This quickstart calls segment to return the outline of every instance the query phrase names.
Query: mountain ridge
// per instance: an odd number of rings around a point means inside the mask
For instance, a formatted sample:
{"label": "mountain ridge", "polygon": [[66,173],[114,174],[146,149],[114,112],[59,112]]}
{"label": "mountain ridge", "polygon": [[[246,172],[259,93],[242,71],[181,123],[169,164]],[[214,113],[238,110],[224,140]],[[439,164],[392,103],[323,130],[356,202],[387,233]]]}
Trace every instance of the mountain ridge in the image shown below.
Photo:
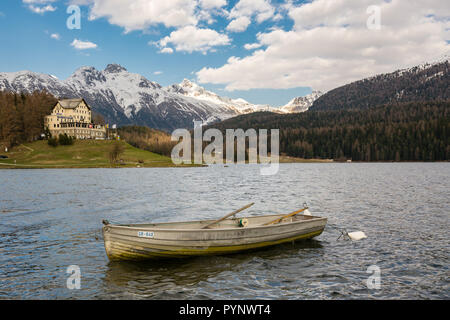
{"label": "mountain ridge", "polygon": [[45,90],[58,98],[72,98],[83,97],[92,107],[95,112],[102,114],[107,122],[122,125],[143,125],[162,130],[171,131],[177,128],[193,128],[193,120],[202,121],[207,124],[227,119],[234,116],[263,110],[273,112],[286,113],[291,111],[285,109],[262,105],[253,104],[243,99],[233,99],[226,97],[222,97],[186,79],[179,84],[164,87],[156,82],[149,80],[140,74],[128,72],[126,68],[118,64],[108,64],[103,71],[91,66],[83,66],[77,69],[65,80],[61,80],[54,76],[47,74],[28,71],[21,71],[9,73],[0,73],[0,90],[30,93]]}
{"label": "mountain ridge", "polygon": [[409,68],[397,70],[390,73],[380,74],[353,82],[331,90],[316,99],[312,104],[309,110],[334,110],[355,108],[358,109],[365,109],[371,107],[390,103],[421,102],[431,100],[446,100],[450,99],[450,65],[448,59],[432,63],[427,63]]}

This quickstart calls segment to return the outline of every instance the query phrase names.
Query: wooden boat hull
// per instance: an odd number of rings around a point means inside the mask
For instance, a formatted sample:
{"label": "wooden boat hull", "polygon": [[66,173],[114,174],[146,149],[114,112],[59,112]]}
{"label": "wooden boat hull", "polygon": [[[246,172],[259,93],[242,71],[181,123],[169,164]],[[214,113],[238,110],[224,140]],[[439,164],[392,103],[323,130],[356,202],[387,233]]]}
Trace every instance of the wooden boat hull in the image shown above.
{"label": "wooden boat hull", "polygon": [[167,258],[181,258],[206,255],[219,255],[266,247],[288,242],[312,238],[321,234],[327,222],[326,218],[310,216],[297,216],[286,222],[268,226],[263,226],[264,223],[283,215],[269,215],[271,216],[248,217],[249,227],[238,227],[237,219],[225,220],[213,229],[202,229],[201,227],[213,221],[193,221],[177,223],[146,224],[136,225],[114,225],[108,224],[103,227],[103,234],[107,256],[111,260],[141,260]]}

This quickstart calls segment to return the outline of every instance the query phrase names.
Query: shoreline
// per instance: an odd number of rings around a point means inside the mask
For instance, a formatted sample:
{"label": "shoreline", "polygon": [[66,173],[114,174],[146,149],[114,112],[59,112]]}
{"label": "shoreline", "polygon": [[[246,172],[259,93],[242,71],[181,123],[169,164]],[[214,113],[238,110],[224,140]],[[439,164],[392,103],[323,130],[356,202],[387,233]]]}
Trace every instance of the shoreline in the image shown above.
{"label": "shoreline", "polygon": [[[206,164],[198,165],[200,164],[168,165],[162,162],[162,165],[140,165],[138,166],[130,164],[111,166],[67,165],[39,165],[2,163],[0,159],[0,170],[15,170],[52,169],[128,169],[132,168],[137,169],[160,168],[183,168],[208,167],[212,165]],[[450,161],[355,161],[349,162],[335,161],[305,160],[303,161],[280,161],[279,164],[293,164],[297,163],[310,164],[350,164],[354,163],[358,164],[365,163],[405,163],[446,163]],[[224,167],[227,167],[234,164],[228,164],[225,163],[221,164],[211,164],[215,166],[220,165]],[[265,163],[257,163],[260,164],[267,164]]]}
{"label": "shoreline", "polygon": [[204,167],[207,165],[175,165],[171,166],[167,165],[155,166],[138,166],[129,165],[119,166],[79,166],[75,165],[71,166],[61,165],[62,166],[52,165],[47,166],[39,165],[32,165],[10,164],[5,164],[0,162],[0,170],[5,170],[36,169],[127,169],[134,168],[138,169],[147,168],[176,168],[199,167]]}
{"label": "shoreline", "polygon": [[[123,141],[111,141],[77,140],[72,146],[65,146],[51,147],[44,141],[38,141],[19,145],[7,152],[0,154],[9,158],[4,159],[0,159],[0,170],[23,169],[93,169],[106,168],[110,169],[127,168],[174,168],[207,167],[211,165],[217,165],[226,167],[237,163],[228,164],[224,162],[220,164],[174,164],[170,157],[154,153],[141,149],[136,148]],[[299,158],[281,154],[278,159],[278,164],[299,163],[378,163],[430,163],[435,162],[439,163],[448,161],[354,161],[348,160],[320,159],[316,158],[312,159]],[[123,150],[119,159],[112,163],[109,157],[109,154],[113,143],[120,144]],[[268,164],[272,158],[269,157],[259,158],[258,164]]]}

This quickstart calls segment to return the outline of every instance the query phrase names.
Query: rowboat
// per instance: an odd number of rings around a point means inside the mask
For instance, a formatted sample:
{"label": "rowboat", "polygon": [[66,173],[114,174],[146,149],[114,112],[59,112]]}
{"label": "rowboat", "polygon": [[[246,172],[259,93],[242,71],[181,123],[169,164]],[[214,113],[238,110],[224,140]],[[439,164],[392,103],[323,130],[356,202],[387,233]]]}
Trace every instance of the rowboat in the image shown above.
{"label": "rowboat", "polygon": [[181,258],[208,255],[219,255],[233,253],[316,237],[322,233],[327,222],[327,218],[319,217],[310,215],[307,206],[286,215],[280,214],[236,218],[235,214],[253,205],[252,203],[217,220],[205,220],[177,222],[138,224],[111,224],[107,220],[103,220],[104,225],[102,229],[106,253],[110,261],[123,260],[141,260],[163,258]]}

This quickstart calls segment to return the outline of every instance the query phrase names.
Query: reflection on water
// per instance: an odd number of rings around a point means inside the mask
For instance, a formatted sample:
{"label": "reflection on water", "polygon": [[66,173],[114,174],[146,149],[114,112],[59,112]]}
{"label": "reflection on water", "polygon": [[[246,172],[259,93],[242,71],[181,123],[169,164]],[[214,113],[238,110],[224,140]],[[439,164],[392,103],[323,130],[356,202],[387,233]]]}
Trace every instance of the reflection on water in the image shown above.
{"label": "reflection on water", "polygon": [[[292,243],[279,245],[269,248],[247,251],[249,252],[221,256],[199,257],[184,259],[173,259],[138,262],[109,262],[104,279],[104,283],[108,291],[115,291],[120,292],[125,289],[133,292],[143,298],[184,298],[183,294],[171,296],[167,292],[177,291],[181,288],[191,287],[203,282],[214,279],[225,273],[229,273],[238,270],[245,270],[250,266],[268,267],[265,261],[285,259],[298,254],[299,250],[312,249],[319,249],[323,246],[317,240],[305,240]],[[201,297],[191,296],[192,300]]]}
{"label": "reflection on water", "polygon": [[[448,163],[355,164],[281,164],[279,174],[272,176],[260,176],[258,165],[216,166],[204,168],[33,170],[0,170],[0,298],[49,299],[266,299],[344,299],[399,298],[412,299],[449,298],[449,253],[450,172]],[[327,217],[329,222],[324,232],[317,239],[285,244],[265,249],[232,255],[146,262],[109,262],[105,254],[101,230],[102,218],[117,223],[133,223],[193,220],[215,218],[253,201],[254,206],[245,211],[245,215],[288,213],[302,206],[305,200],[313,214]],[[66,289],[67,269],[72,264],[81,268],[81,290]],[[381,290],[369,290],[366,285],[367,267],[377,265],[381,271]],[[362,230],[368,235],[367,239],[356,242],[337,240],[341,227],[351,231]]]}

